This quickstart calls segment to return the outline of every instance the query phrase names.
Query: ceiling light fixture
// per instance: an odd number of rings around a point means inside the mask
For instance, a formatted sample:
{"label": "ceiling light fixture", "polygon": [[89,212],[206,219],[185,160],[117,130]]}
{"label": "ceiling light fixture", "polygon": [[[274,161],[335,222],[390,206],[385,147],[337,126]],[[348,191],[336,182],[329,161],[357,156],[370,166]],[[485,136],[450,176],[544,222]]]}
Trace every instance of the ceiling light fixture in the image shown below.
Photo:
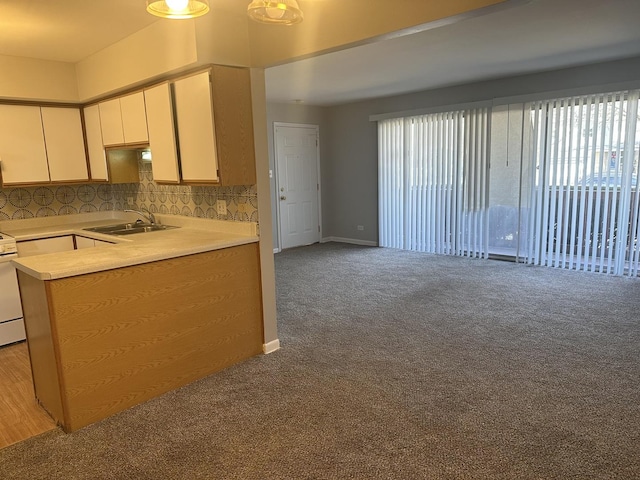
{"label": "ceiling light fixture", "polygon": [[147,11],[152,14],[159,17],[173,19],[185,19],[197,17],[204,15],[209,11],[209,0],[146,0]]}
{"label": "ceiling light fixture", "polygon": [[296,0],[280,0],[276,1],[264,0],[253,0],[248,7],[247,11],[250,18],[260,23],[288,25],[299,23],[303,20],[303,13],[300,9]]}

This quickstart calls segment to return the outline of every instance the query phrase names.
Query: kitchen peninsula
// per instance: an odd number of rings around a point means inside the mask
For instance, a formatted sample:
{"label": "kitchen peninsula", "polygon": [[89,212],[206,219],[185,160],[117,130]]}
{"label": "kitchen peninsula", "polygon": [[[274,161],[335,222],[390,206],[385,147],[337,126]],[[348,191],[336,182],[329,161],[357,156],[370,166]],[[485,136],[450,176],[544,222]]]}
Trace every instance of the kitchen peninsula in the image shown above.
{"label": "kitchen peninsula", "polygon": [[114,243],[90,248],[20,258],[16,259],[36,395],[40,403],[68,433],[262,352],[263,335],[257,225],[250,222],[228,222],[158,214],[159,222],[179,228],[119,237],[87,231],[86,228],[135,220],[135,216],[121,212],[97,212],[51,218],[0,222],[0,228],[21,242],[67,235],[72,235]]}

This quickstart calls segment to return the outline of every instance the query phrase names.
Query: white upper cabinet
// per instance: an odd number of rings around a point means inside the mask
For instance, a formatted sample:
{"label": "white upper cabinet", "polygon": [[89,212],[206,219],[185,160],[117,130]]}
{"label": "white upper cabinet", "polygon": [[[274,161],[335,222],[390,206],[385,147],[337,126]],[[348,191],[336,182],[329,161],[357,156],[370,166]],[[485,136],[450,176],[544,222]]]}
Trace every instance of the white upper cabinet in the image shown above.
{"label": "white upper cabinet", "polygon": [[215,184],[223,186],[236,185],[253,185],[256,181],[250,71],[245,68],[214,65],[207,70],[189,77],[179,79],[174,82],[175,117],[177,124],[180,169],[183,183]]}
{"label": "white upper cabinet", "polygon": [[33,184],[49,182],[71,182],[86,181],[88,177],[86,157],[79,108],[42,107],[17,105],[0,105],[0,154],[2,178],[3,185],[20,184]]}
{"label": "white upper cabinet", "polygon": [[0,163],[3,184],[23,184],[49,182],[49,173],[41,119],[40,107],[34,106],[6,105],[0,105]]}
{"label": "white upper cabinet", "polygon": [[174,81],[174,86],[177,128],[178,132],[182,177],[185,182],[202,183],[218,182],[218,167],[211,90],[210,75],[208,71]]}
{"label": "white upper cabinet", "polygon": [[148,133],[147,118],[145,108],[145,101],[143,92],[138,92],[120,98],[120,104],[122,116],[122,122],[125,144],[140,143],[148,143]]}
{"label": "white upper cabinet", "polygon": [[124,135],[122,125],[122,119],[120,105],[120,100],[118,98],[102,102],[99,105],[99,110],[102,134],[103,146],[114,145],[119,145],[124,144]]}
{"label": "white upper cabinet", "polygon": [[84,108],[85,134],[89,159],[89,166],[92,180],[105,181],[108,179],[108,174],[105,151],[103,145],[99,106],[93,105],[88,107]]}
{"label": "white upper cabinet", "polygon": [[49,174],[51,182],[72,181],[88,181],[87,161],[80,113],[79,109],[73,108],[41,107],[41,113],[49,170]]}
{"label": "white upper cabinet", "polygon": [[176,183],[180,181],[173,114],[171,91],[169,83],[165,83],[145,90],[144,95],[147,117],[149,142],[152,158],[152,164],[153,179],[157,182]]}
{"label": "white upper cabinet", "polygon": [[102,132],[103,146],[124,145],[129,144],[148,143],[147,123],[143,92],[138,92],[133,94],[117,98],[99,103],[99,110]]}

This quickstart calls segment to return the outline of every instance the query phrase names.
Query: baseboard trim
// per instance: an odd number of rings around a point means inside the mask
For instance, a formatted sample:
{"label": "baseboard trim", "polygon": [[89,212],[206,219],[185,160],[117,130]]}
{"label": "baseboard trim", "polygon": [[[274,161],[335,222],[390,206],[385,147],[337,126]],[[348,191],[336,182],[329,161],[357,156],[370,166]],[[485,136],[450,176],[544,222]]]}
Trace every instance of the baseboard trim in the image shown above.
{"label": "baseboard trim", "polygon": [[279,339],[277,339],[264,344],[263,345],[263,353],[265,354],[269,354],[274,352],[280,349],[280,344]]}
{"label": "baseboard trim", "polygon": [[273,251],[274,254],[280,253],[281,251],[281,249],[279,248],[274,248]]}
{"label": "baseboard trim", "polygon": [[332,236],[328,237],[321,238],[321,243],[334,242],[344,243],[357,245],[368,246],[378,246],[378,242],[364,240],[354,239],[342,237],[337,237]]}

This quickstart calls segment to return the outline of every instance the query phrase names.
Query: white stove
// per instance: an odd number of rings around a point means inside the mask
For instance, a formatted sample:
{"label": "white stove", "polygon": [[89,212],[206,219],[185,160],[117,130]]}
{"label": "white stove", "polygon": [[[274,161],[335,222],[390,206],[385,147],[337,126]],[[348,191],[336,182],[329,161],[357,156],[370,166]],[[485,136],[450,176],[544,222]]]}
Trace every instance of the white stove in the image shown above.
{"label": "white stove", "polygon": [[0,256],[4,257],[5,256],[13,254],[17,254],[17,250],[16,241],[13,237],[7,234],[0,232]]}
{"label": "white stove", "polygon": [[25,339],[25,331],[19,291],[18,287],[16,271],[10,260],[18,258],[16,242],[14,238],[9,235],[0,232],[0,346],[20,341]]}

